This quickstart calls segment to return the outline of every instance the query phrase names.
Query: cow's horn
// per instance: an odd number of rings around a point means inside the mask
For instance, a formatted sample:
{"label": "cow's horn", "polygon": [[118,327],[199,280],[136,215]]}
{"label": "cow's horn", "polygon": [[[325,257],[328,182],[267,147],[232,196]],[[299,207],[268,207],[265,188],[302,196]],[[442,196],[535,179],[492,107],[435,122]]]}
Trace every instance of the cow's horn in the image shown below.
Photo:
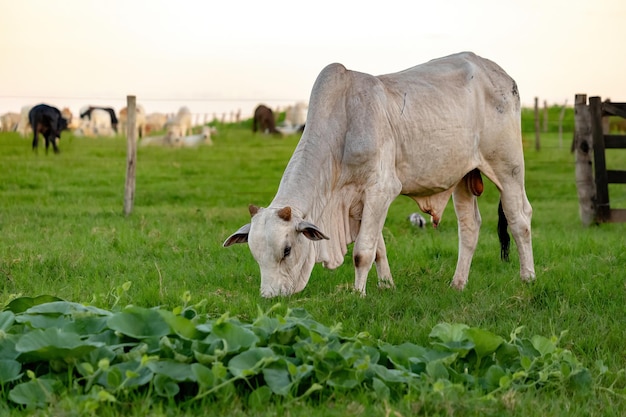
{"label": "cow's horn", "polygon": [[285,221],[290,221],[291,219],[291,208],[288,206],[285,207],[280,209],[277,213],[280,218]]}

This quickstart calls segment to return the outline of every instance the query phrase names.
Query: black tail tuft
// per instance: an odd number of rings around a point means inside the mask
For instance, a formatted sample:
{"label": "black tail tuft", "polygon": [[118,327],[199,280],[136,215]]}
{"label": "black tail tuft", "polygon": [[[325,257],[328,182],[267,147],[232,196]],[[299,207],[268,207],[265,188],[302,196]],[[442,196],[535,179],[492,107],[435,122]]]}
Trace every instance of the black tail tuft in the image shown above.
{"label": "black tail tuft", "polygon": [[501,259],[508,262],[509,260],[510,238],[507,230],[508,224],[507,220],[504,214],[502,207],[502,203],[500,200],[498,208],[498,236],[500,241],[501,249]]}

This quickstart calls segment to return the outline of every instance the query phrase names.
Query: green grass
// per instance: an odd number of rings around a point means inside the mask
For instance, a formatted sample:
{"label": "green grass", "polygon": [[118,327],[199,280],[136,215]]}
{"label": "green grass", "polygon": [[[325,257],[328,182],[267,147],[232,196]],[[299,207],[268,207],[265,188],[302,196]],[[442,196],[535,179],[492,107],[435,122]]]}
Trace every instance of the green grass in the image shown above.
{"label": "green grass", "polygon": [[[438,229],[413,230],[405,218],[418,207],[408,198],[400,197],[391,206],[384,230],[396,290],[377,290],[375,272],[371,272],[365,299],[349,291],[355,277],[349,253],[343,266],[332,272],[316,265],[306,290],[290,297],[268,300],[259,297],[259,271],[245,244],[223,249],[222,241],[249,219],[247,204],[268,205],[299,136],[276,139],[253,134],[239,126],[221,126],[212,146],[189,149],[138,147],[136,204],[129,218],[123,215],[126,150],[125,139],[86,139],[63,134],[59,155],[31,152],[30,141],[13,134],[0,134],[0,307],[19,294],[27,296],[46,294],[107,308],[117,302],[115,289],[128,281],[133,284],[118,303],[145,306],[177,306],[184,291],[191,291],[193,301],[206,300],[205,312],[216,317],[226,312],[246,320],[256,316],[258,305],[265,311],[279,301],[283,308],[305,307],[318,321],[330,325],[341,321],[347,334],[365,331],[389,343],[427,343],[430,330],[439,322],[460,322],[486,329],[506,338],[517,326],[525,326],[527,334],[554,335],[569,331],[563,342],[592,371],[600,360],[615,372],[626,367],[626,251],[626,224],[605,224],[584,229],[580,224],[574,174],[574,156],[570,152],[571,131],[565,134],[562,148],[555,133],[542,134],[542,151],[534,151],[534,134],[525,137],[527,192],[533,208],[533,236],[537,281],[530,285],[520,282],[518,256],[513,246],[510,263],[501,263],[496,229],[498,192],[490,182],[479,200],[483,224],[467,287],[462,293],[449,288],[457,257],[457,222],[450,203]],[[626,400],[597,388],[589,397],[573,397],[566,392],[507,392],[494,402],[476,403],[459,397],[413,403],[381,403],[364,394],[339,395],[329,400],[271,407],[263,412],[249,410],[235,398],[215,406],[221,415],[394,415],[394,410],[403,415],[517,415],[522,416],[625,415]],[[178,410],[175,405],[133,404],[123,411],[128,415],[204,415],[206,410]],[[612,187],[611,201],[624,201],[624,189]],[[626,156],[617,151],[610,160],[626,169]]]}

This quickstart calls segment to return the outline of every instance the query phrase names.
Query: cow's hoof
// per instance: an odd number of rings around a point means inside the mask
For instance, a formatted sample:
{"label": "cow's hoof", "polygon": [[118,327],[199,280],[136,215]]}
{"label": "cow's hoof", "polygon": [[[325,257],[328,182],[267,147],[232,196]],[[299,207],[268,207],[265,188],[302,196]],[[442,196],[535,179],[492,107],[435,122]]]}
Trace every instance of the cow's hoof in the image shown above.
{"label": "cow's hoof", "polygon": [[393,281],[394,280],[382,280],[378,282],[378,288],[381,289],[395,289],[395,285]]}
{"label": "cow's hoof", "polygon": [[450,285],[450,287],[455,289],[461,291],[465,288],[466,282],[462,281],[453,280]]}
{"label": "cow's hoof", "polygon": [[522,273],[521,276],[522,281],[527,282],[527,283],[535,281],[536,277],[534,272],[528,272],[526,273]]}

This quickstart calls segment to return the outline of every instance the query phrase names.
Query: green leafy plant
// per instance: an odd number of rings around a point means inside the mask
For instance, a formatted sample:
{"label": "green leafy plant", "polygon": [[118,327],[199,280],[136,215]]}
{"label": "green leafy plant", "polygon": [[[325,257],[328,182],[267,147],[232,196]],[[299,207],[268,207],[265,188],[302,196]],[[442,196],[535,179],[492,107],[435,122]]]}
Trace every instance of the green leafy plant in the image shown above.
{"label": "green leafy plant", "polygon": [[313,396],[324,397],[338,391],[371,392],[381,399],[400,398],[415,395],[466,395],[489,398],[505,390],[546,389],[588,393],[593,387],[591,372],[581,364],[569,350],[559,347],[562,336],[547,338],[542,336],[522,337],[522,328],[514,329],[508,341],[486,330],[461,324],[440,323],[431,330],[429,347],[408,343],[394,345],[376,340],[364,332],[351,336],[343,335],[340,324],[329,327],[316,321],[303,309],[288,309],[284,315],[277,314],[278,305],[266,312],[259,310],[256,318],[248,323],[225,314],[215,319],[200,313],[190,305],[190,294],[185,292],[182,306],[170,310],[129,305],[115,312],[47,296],[13,299],[0,314],[1,347],[0,352],[0,382],[4,398],[15,405],[36,408],[69,396],[86,401],[92,409],[140,393],[151,393],[164,399],[173,398],[188,404],[229,394],[238,395],[250,405],[262,405],[275,399],[290,402]]}

